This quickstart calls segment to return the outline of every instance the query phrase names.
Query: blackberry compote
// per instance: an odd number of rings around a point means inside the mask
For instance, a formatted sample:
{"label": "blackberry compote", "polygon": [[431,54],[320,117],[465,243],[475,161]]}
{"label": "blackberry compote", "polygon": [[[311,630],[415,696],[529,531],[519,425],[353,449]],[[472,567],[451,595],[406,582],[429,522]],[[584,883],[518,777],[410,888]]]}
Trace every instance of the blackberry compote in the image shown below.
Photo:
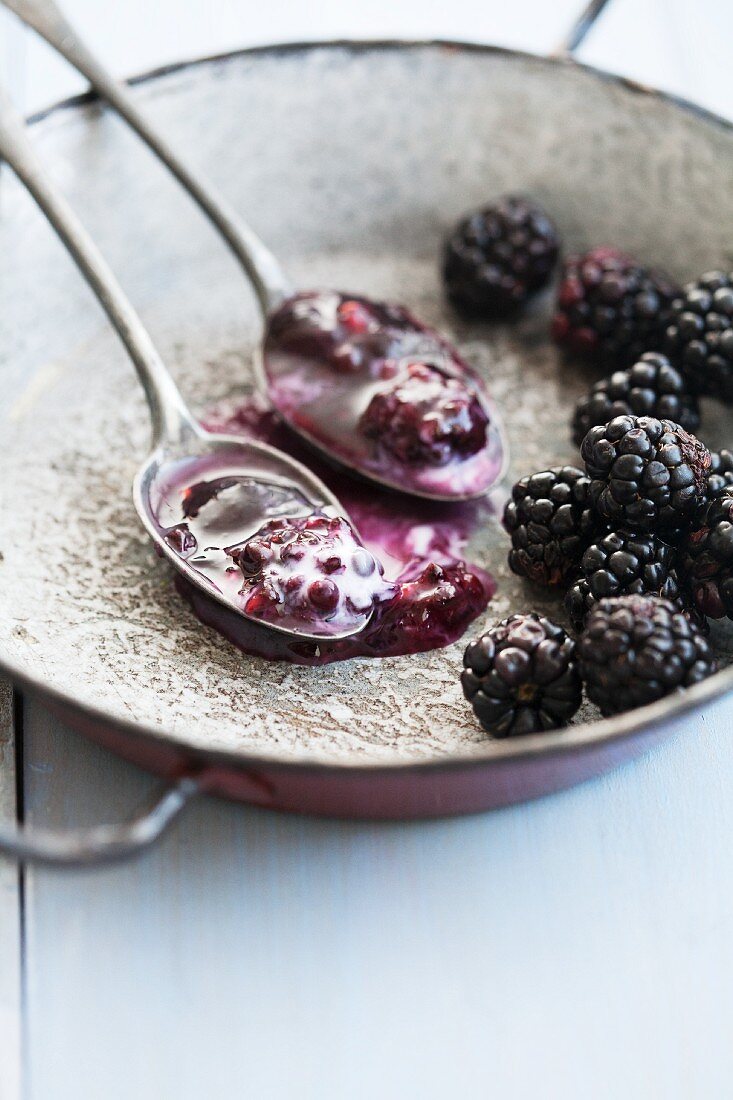
{"label": "blackberry compote", "polygon": [[733,404],[733,273],[713,271],[686,285],[683,292],[674,300],[665,336],[665,348],[683,373],[692,391],[714,397],[728,404]]}
{"label": "blackberry compote", "polygon": [[688,536],[683,548],[682,565],[688,581],[696,608],[710,618],[717,619],[725,617],[733,618],[733,494],[713,500],[703,512],[701,525]]}
{"label": "blackberry compote", "polygon": [[493,318],[511,314],[549,281],[559,255],[559,239],[556,229],[547,215],[538,205],[521,196],[505,196],[495,203],[473,212],[462,218],[445,243],[442,268],[447,294],[452,304],[464,314],[487,318]]}
{"label": "blackberry compote", "polygon": [[579,708],[581,700],[581,682],[576,661],[575,644],[562,628],[545,617],[531,613],[514,615],[498,623],[466,648],[461,679],[463,690],[483,728],[498,737],[545,731],[566,725]]}
{"label": "blackberry compote", "polygon": [[306,622],[310,630],[328,637],[366,625],[376,605],[396,595],[397,586],[384,581],[382,567],[357,539],[351,526],[344,518],[313,514],[305,517],[271,519],[241,546],[228,549],[228,553],[241,572],[243,609],[247,615],[272,625]]}
{"label": "blackberry compote", "polygon": [[630,595],[601,600],[590,614],[586,627],[577,644],[580,669],[589,699],[599,706],[605,717],[646,705],[674,691],[690,687],[716,671],[716,663],[709,643],[704,635],[673,602],[652,596]]}
{"label": "blackberry compote", "polygon": [[591,499],[599,515],[615,526],[670,535],[690,527],[705,496],[711,459],[710,453],[698,439],[673,422],[646,417],[619,416],[604,426],[593,427],[584,438],[581,451],[591,483],[590,490]]}
{"label": "blackberry compote", "polygon": [[587,395],[577,403],[572,424],[573,441],[579,446],[590,428],[607,423],[618,415],[650,416],[659,419],[668,419],[680,424],[686,431],[695,432],[701,423],[697,400],[688,391],[682,376],[661,353],[647,352],[632,366],[596,383]]}
{"label": "blackberry compote", "polygon": [[477,397],[463,383],[432,366],[420,362],[408,364],[406,370],[395,384],[377,392],[372,398],[360,420],[360,428],[367,437],[376,441],[400,462],[408,464],[419,463],[431,466],[444,466],[457,458],[467,458],[478,453],[487,443],[488,417]]}
{"label": "blackberry compote", "polygon": [[589,614],[601,599],[629,594],[650,594],[676,601],[681,597],[681,586],[675,569],[677,554],[676,549],[655,535],[628,531],[613,531],[589,547],[582,557],[579,576],[567,593],[566,606],[573,625],[580,629]]}
{"label": "blackberry compote", "polygon": [[406,493],[451,501],[483,495],[495,481],[503,467],[503,447],[496,412],[490,405],[482,384],[446,339],[418,321],[402,307],[329,291],[300,293],[282,304],[270,318],[264,344],[264,370],[268,395],[283,420],[301,436],[347,468]]}
{"label": "blackberry compote", "polygon": [[632,364],[645,352],[659,347],[668,322],[670,306],[680,289],[663,273],[646,268],[615,248],[599,247],[581,255],[567,258],[563,278],[558,294],[557,309],[552,325],[552,335],[556,342],[573,353],[604,365],[623,368]]}
{"label": "blackberry compote", "polygon": [[589,498],[590,480],[580,469],[570,466],[552,468],[521,479],[513,486],[511,498],[505,507],[503,523],[513,542],[507,559],[513,572],[543,586],[558,586],[566,584],[576,571],[582,555],[600,525],[591,508]]}

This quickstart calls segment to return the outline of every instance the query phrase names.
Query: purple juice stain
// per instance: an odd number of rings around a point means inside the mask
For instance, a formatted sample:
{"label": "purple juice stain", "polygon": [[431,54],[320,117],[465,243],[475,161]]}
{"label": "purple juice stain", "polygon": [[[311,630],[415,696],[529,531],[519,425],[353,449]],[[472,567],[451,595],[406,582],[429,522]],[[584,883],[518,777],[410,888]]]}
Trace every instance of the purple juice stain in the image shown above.
{"label": "purple juice stain", "polygon": [[456,500],[483,495],[499,478],[503,465],[504,449],[496,411],[491,405],[480,380],[451,344],[401,306],[331,291],[309,291],[295,295],[282,304],[269,319],[263,347],[263,369],[268,396],[285,422],[339,462],[405,492]]}

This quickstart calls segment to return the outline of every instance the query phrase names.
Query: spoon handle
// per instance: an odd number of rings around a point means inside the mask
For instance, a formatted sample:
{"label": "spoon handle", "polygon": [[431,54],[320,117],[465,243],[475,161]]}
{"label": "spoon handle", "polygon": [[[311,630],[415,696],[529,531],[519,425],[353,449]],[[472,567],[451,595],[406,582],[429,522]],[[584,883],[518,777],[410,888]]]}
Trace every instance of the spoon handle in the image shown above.
{"label": "spoon handle", "polygon": [[59,236],[109,317],[132,359],[145,392],[151,414],[154,446],[164,441],[175,443],[193,435],[201,435],[201,430],[192,417],[150,337],[114,275],[88,233],[41,165],[28,139],[24,122],[13,106],[4,89],[0,88],[0,158],[5,160],[35,200]]}
{"label": "spoon handle", "polygon": [[4,5],[31,27],[75,67],[129,124],[179,181],[219,232],[252,281],[265,317],[292,293],[292,288],[275,257],[237,213],[196,170],[184,162],[139,111],[126,88],[106,71],[82,40],[53,0],[0,0]]}

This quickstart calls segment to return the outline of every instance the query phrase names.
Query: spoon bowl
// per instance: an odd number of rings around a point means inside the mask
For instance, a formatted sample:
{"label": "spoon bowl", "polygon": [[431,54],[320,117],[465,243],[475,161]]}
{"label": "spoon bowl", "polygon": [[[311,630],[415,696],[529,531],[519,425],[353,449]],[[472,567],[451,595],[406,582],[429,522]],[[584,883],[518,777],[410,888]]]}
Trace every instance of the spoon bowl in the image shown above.
{"label": "spoon bowl", "polygon": [[141,466],[133,483],[133,500],[140,519],[160,553],[174,566],[186,583],[203,590],[206,595],[243,616],[285,634],[314,639],[342,640],[360,632],[371,618],[371,610],[348,620],[306,619],[299,617],[268,617],[249,613],[242,596],[243,574],[236,564],[236,552],[274,519],[301,520],[314,515],[344,522],[355,534],[353,525],[335,495],[307,468],[271,446],[255,441],[244,443],[241,438],[192,431],[179,446],[160,445]]}

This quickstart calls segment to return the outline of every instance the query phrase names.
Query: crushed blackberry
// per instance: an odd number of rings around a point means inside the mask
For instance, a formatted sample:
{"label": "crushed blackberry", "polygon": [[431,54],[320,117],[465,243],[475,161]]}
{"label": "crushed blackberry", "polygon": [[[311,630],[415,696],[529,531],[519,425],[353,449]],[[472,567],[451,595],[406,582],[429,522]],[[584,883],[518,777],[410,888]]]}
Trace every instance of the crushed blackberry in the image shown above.
{"label": "crushed blackberry", "polygon": [[429,364],[418,362],[409,365],[406,375],[391,387],[375,394],[361,418],[360,427],[366,436],[376,440],[400,461],[407,463],[426,463],[440,467],[455,459],[465,458],[477,452],[486,445],[488,418],[475,393],[460,380]]}
{"label": "crushed blackberry", "polygon": [[580,469],[570,466],[552,468],[521,479],[513,486],[511,498],[505,508],[503,523],[511,538],[512,546],[508,558],[511,571],[543,586],[558,586],[567,583],[576,570],[582,554],[598,529],[598,523],[590,507],[589,494],[590,480]]}
{"label": "crushed blackberry", "polygon": [[608,716],[646,705],[674,691],[692,686],[716,671],[716,663],[709,643],[703,634],[673,602],[652,596],[629,595],[600,601],[590,614],[586,628],[578,642],[579,665],[589,699],[599,706],[603,715]]}
{"label": "crushed blackberry", "polygon": [[315,513],[309,516],[273,518],[265,523],[256,534],[241,545],[229,549],[227,553],[241,572],[243,607],[247,614],[272,624],[298,622],[330,624],[334,633],[367,623],[376,605],[394,597],[398,587],[384,580],[381,564],[359,543],[350,524],[343,518]]}
{"label": "crushed blackberry", "polygon": [[646,594],[664,597],[676,602],[681,597],[681,586],[675,569],[677,553],[673,547],[655,535],[625,531],[613,531],[587,549],[581,561],[580,575],[567,593],[566,607],[574,626],[580,629],[595,606],[604,598],[635,594]]}
{"label": "crushed blackberry", "polygon": [[695,432],[701,423],[697,400],[688,392],[683,378],[664,355],[656,352],[647,352],[632,366],[596,383],[587,395],[577,404],[572,424],[573,440],[579,447],[590,428],[607,423],[617,416],[630,414],[671,420],[680,424],[687,432]]}
{"label": "crushed blackberry", "polygon": [[718,452],[711,452],[711,464],[707,480],[707,497],[711,500],[727,495],[733,495],[733,452],[724,449]]}
{"label": "crushed blackberry", "polygon": [[545,212],[536,204],[518,196],[506,196],[494,204],[471,213],[461,220],[445,244],[443,258],[443,275],[449,299],[460,311],[473,316],[495,317],[511,313],[548,282],[559,255],[559,239],[556,229]]}
{"label": "crushed blackberry", "polygon": [[556,342],[573,353],[605,365],[623,368],[632,364],[645,352],[660,346],[668,322],[671,302],[680,291],[673,281],[663,273],[645,268],[623,253],[613,248],[601,247],[582,255],[568,258],[558,296],[556,313],[552,325],[552,335]]}
{"label": "crushed blackberry", "polygon": [[726,617],[733,618],[733,489],[732,494],[713,500],[704,511],[701,526],[690,534],[684,544],[681,564],[687,578],[695,607],[703,614],[714,619]]}
{"label": "crushed blackberry", "polygon": [[592,427],[583,440],[581,452],[591,482],[590,491],[591,500],[598,513],[614,526],[671,535],[690,526],[705,498],[711,454],[698,439],[671,421],[645,417],[619,416],[605,425]]}
{"label": "crushed blackberry", "polygon": [[498,623],[466,648],[461,681],[465,697],[469,700],[483,728],[498,737],[544,731],[566,725],[577,711],[581,701],[581,682],[577,666],[575,644],[562,627],[535,613],[514,615]]}
{"label": "crushed blackberry", "polygon": [[715,397],[728,404],[733,404],[733,273],[713,271],[686,285],[683,291],[673,302],[665,337],[664,348],[685,376],[692,392]]}

